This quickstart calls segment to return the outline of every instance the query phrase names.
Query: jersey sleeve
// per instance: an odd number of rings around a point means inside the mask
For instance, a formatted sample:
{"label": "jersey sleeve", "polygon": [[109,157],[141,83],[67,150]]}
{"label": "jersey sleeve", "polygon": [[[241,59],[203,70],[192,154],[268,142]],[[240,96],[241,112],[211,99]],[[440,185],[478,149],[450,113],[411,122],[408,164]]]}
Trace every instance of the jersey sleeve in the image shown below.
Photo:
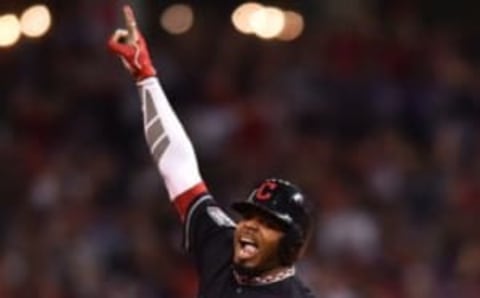
{"label": "jersey sleeve", "polygon": [[211,194],[207,192],[197,197],[189,207],[184,224],[184,244],[185,248],[190,254],[194,260],[201,279],[205,282],[212,279],[218,272],[231,263],[233,248],[233,232],[236,226],[234,222],[219,205],[213,198]]}

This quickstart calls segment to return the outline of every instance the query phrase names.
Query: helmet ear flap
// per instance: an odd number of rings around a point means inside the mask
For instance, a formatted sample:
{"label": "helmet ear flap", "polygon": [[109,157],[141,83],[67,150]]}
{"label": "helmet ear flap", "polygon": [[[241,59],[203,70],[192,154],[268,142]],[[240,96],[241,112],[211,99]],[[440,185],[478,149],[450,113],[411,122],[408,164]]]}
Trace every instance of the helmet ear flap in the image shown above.
{"label": "helmet ear flap", "polygon": [[286,266],[291,266],[298,259],[304,243],[303,238],[300,231],[297,226],[292,226],[285,234],[280,241],[278,249],[279,257],[281,265]]}

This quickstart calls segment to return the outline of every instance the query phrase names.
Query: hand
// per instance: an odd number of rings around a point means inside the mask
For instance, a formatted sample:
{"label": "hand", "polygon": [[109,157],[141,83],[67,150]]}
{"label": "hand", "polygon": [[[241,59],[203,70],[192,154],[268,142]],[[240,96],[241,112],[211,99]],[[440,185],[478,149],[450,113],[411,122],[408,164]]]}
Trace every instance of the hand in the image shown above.
{"label": "hand", "polygon": [[117,29],[108,41],[108,48],[120,57],[123,63],[137,81],[156,75],[156,71],[152,64],[149,52],[145,40],[140,32],[137,28],[136,20],[133,12],[130,6],[126,5],[123,9],[126,26],[127,29]]}

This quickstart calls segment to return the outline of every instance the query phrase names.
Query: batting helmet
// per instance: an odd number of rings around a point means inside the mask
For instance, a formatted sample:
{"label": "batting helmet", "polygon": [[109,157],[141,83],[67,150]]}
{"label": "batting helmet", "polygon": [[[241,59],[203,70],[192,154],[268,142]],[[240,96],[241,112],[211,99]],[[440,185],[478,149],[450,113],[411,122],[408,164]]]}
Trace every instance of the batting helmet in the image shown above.
{"label": "batting helmet", "polygon": [[291,265],[298,257],[301,250],[308,238],[310,230],[310,218],[305,207],[304,196],[298,187],[287,181],[279,179],[270,178],[263,181],[257,185],[246,201],[233,203],[232,208],[239,213],[243,215],[254,211],[272,219],[280,225],[285,233],[279,245],[279,254],[282,265]]}

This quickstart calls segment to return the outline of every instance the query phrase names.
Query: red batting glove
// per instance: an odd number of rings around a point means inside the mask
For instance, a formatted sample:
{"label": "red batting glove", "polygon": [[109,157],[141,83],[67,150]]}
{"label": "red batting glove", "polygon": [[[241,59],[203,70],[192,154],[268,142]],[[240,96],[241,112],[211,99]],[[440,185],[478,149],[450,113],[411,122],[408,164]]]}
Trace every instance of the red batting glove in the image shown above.
{"label": "red batting glove", "polygon": [[156,75],[156,71],[152,64],[147,45],[140,31],[137,29],[136,20],[132,10],[127,4],[124,8],[124,13],[127,29],[128,30],[118,29],[116,31],[111,37],[108,42],[108,46],[109,50],[118,55],[121,59],[123,63],[135,79],[136,81],[140,81],[146,78],[151,77]]}

